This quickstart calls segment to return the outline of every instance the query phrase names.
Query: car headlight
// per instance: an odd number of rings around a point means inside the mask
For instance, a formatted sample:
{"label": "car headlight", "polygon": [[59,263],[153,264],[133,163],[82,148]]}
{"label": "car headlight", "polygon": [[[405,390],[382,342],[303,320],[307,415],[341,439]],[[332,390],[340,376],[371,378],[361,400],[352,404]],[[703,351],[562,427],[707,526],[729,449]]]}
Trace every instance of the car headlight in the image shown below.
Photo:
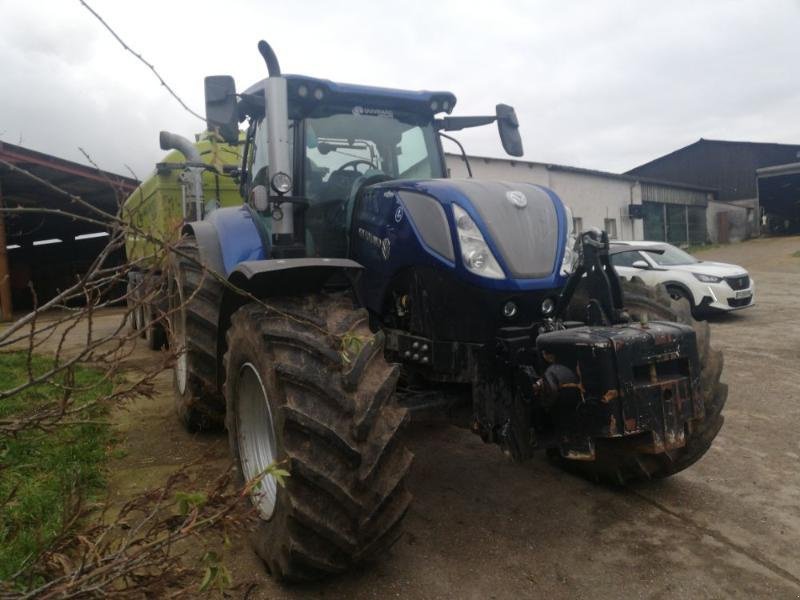
{"label": "car headlight", "polygon": [[567,223],[567,232],[565,242],[564,254],[561,267],[561,275],[570,275],[575,269],[578,258],[578,253],[576,250],[577,240],[577,236],[574,230],[574,220],[572,210],[566,205],[564,205]]}
{"label": "car headlight", "polygon": [[724,278],[715,276],[697,273],[692,273],[693,276],[698,280],[705,283],[717,283],[721,282]]}
{"label": "car headlight", "polygon": [[494,279],[505,279],[504,273],[473,220],[462,208],[454,204],[453,209],[461,252],[462,261],[468,270],[477,275]]}

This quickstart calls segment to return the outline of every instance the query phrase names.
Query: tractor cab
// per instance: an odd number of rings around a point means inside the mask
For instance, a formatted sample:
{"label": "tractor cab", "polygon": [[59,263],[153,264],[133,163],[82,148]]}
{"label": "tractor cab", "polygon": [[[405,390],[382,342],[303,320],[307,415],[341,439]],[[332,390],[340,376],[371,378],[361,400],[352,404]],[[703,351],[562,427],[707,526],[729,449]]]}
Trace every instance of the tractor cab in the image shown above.
{"label": "tractor cab", "polygon": [[218,132],[226,142],[238,135],[238,122],[249,121],[241,174],[242,194],[267,229],[275,257],[347,257],[352,217],[359,193],[368,186],[391,180],[431,180],[448,176],[438,132],[498,122],[504,145],[519,156],[522,152],[514,109],[500,104],[496,115],[485,117],[436,118],[441,114],[451,114],[457,100],[450,92],[410,91],[346,84],[297,75],[282,75],[271,49],[265,43],[261,48],[271,75],[238,95],[231,76],[206,77],[206,109],[209,130]]}
{"label": "tractor cab", "polygon": [[411,93],[341,84],[302,76],[286,75],[288,135],[291,171],[283,175],[270,168],[270,146],[272,142],[268,119],[260,98],[265,97],[266,79],[243,93],[249,122],[247,147],[243,167],[243,196],[264,215],[272,229],[278,220],[283,219],[288,206],[292,207],[296,232],[304,231],[305,256],[343,257],[347,255],[350,222],[358,192],[369,185],[389,180],[441,178],[445,176],[444,160],[435,127],[434,110],[452,107],[456,100],[451,94],[422,92]]}

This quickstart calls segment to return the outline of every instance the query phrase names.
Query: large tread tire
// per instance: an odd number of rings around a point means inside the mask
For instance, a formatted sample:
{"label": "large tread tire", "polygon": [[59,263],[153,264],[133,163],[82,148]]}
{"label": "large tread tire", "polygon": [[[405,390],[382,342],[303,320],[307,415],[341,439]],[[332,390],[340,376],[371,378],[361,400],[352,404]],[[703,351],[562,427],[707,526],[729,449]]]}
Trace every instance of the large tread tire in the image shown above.
{"label": "large tread tire", "polygon": [[649,286],[636,276],[630,280],[622,280],[625,308],[635,321],[673,321],[691,325],[696,334],[701,371],[700,386],[704,409],[704,419],[696,421],[684,447],[658,454],[641,453],[625,438],[596,440],[596,461],[567,460],[556,451],[549,454],[565,469],[598,482],[623,485],[630,482],[664,478],[684,470],[699,460],[708,450],[723,424],[724,418],[721,412],[727,398],[728,388],[720,379],[723,368],[723,353],[711,347],[708,322],[695,320],[688,300],[673,300],[663,285]]}
{"label": "large tread tire", "polygon": [[178,417],[189,432],[195,432],[221,429],[224,421],[225,403],[216,379],[217,363],[218,314],[223,294],[223,284],[202,266],[196,240],[191,237],[184,237],[175,245],[178,252],[171,254],[169,284],[170,317],[171,321],[169,346],[178,353],[173,374],[173,386]]}
{"label": "large tread tire", "polygon": [[[283,487],[278,487],[274,510],[269,520],[261,518],[253,539],[256,550],[275,579],[290,581],[307,581],[329,577],[372,559],[399,539],[401,522],[412,498],[405,485],[413,455],[398,438],[408,412],[396,404],[393,394],[399,374],[398,366],[388,364],[383,357],[384,334],[370,332],[367,311],[354,308],[351,300],[343,295],[322,295],[269,301],[270,309],[256,303],[243,306],[233,316],[227,337],[225,397],[227,402],[226,425],[240,480],[245,482],[239,445],[240,402],[237,390],[239,374],[246,362],[258,369],[274,421],[277,461],[291,472]],[[344,358],[342,336],[363,341]]]}

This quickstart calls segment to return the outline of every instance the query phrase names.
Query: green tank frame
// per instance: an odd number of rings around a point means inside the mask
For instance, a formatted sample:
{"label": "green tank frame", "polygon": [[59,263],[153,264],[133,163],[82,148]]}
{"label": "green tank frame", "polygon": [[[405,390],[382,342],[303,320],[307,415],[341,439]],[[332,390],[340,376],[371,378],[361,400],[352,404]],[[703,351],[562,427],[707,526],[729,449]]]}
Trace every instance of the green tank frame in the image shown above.
{"label": "green tank frame", "polygon": [[[158,249],[163,248],[163,243],[174,243],[180,238],[182,225],[186,221],[183,210],[183,185],[180,178],[187,160],[181,152],[172,149],[156,167],[155,171],[136,188],[123,204],[122,213],[123,221],[133,226],[126,239],[126,254],[128,261],[136,264],[138,269],[145,270],[152,268],[161,255]],[[241,143],[236,146],[213,141],[205,133],[196,136],[195,146],[204,162],[213,168],[208,169],[202,174],[203,200],[207,212],[213,207],[241,205],[242,201],[238,184],[227,171],[240,167],[244,135],[240,136]]]}

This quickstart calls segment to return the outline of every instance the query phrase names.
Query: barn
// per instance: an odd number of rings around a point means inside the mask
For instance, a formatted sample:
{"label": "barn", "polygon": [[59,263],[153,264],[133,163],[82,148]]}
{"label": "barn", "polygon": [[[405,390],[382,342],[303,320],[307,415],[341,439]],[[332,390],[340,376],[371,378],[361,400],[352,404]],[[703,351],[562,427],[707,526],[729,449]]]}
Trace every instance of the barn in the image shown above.
{"label": "barn", "polygon": [[[116,213],[121,203],[139,184],[135,179],[108,172],[9,143],[0,143],[0,319],[11,320],[13,311],[29,309],[36,303],[41,304],[75,281],[106,246],[109,234],[108,219]],[[124,260],[123,251],[117,251],[110,259],[118,263]],[[79,196],[87,205],[82,206],[71,199],[70,195]],[[81,220],[75,216],[91,217],[94,223]]]}

